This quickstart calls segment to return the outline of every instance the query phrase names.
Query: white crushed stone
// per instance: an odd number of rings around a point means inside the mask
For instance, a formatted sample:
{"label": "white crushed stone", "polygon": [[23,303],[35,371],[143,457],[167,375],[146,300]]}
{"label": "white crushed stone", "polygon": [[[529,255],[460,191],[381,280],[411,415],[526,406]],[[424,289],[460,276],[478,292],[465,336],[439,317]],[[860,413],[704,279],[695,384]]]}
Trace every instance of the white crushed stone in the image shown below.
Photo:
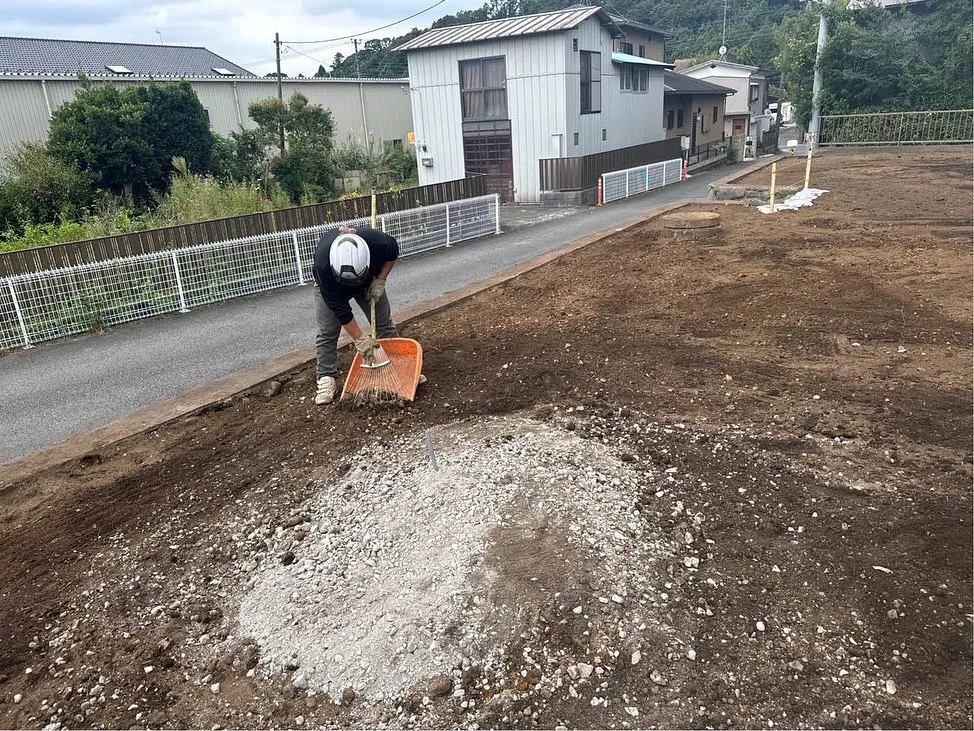
{"label": "white crushed stone", "polygon": [[[557,524],[575,552],[582,552],[589,573],[601,579],[600,591],[620,603],[624,595],[639,595],[641,577],[631,574],[631,566],[647,566],[666,550],[644,535],[633,501],[647,477],[616,458],[611,448],[556,427],[522,418],[507,417],[444,427],[435,433],[437,470],[432,469],[421,433],[399,443],[364,449],[349,461],[353,466],[338,484],[324,485],[317,497],[302,506],[304,541],[289,544],[279,528],[278,540],[294,552],[293,563],[264,562],[241,601],[238,619],[241,633],[254,639],[260,647],[260,672],[269,675],[300,667],[299,686],[327,692],[335,700],[350,686],[360,696],[380,701],[434,675],[497,658],[507,640],[497,622],[518,612],[491,594],[498,573],[486,563],[492,531],[503,528]],[[620,629],[623,613],[634,622],[639,609],[609,604]]]}

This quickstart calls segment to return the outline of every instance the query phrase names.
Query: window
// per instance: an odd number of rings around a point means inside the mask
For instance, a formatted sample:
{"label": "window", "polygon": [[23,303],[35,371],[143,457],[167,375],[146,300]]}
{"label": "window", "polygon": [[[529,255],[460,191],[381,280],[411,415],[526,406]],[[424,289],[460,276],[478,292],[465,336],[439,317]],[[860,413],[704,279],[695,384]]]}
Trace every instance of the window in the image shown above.
{"label": "window", "polygon": [[578,146],[579,142],[579,134],[580,133],[576,132],[573,135],[573,142],[575,146]]}
{"label": "window", "polygon": [[606,128],[602,128],[602,140],[605,141],[607,140],[607,130]]}
{"label": "window", "polygon": [[645,58],[645,46],[643,45],[639,45],[638,48],[638,56],[644,58]]}
{"label": "window", "polygon": [[506,72],[504,57],[493,57],[460,62],[460,83],[463,120],[500,119],[508,119],[506,92]]}
{"label": "window", "polygon": [[675,113],[672,109],[667,111],[667,129],[671,131],[674,127],[674,119]]}
{"label": "window", "polygon": [[633,89],[633,67],[627,64],[623,64],[620,73],[620,90],[624,91]]}
{"label": "window", "polygon": [[677,128],[682,129],[684,126],[684,111],[681,107],[681,109],[677,110]]}
{"label": "window", "polygon": [[719,108],[716,104],[713,108],[712,115],[712,122],[716,123],[718,120]]}
{"label": "window", "polygon": [[619,42],[619,48],[620,52],[629,55],[633,55],[633,44],[628,42]]}
{"label": "window", "polygon": [[599,113],[601,109],[601,52],[580,51],[580,113]]}
{"label": "window", "polygon": [[572,48],[573,52],[577,52],[578,50],[578,39],[573,37],[572,42]]}
{"label": "window", "polygon": [[759,99],[759,92],[760,88],[758,84],[750,84],[750,101],[755,101]]}
{"label": "window", "polygon": [[638,68],[637,71],[633,86],[634,90],[641,92],[646,92],[648,89],[648,79],[649,73],[647,68]]}
{"label": "window", "polygon": [[383,147],[386,152],[390,152],[401,151],[403,148],[403,139],[392,139],[390,140],[383,140]]}

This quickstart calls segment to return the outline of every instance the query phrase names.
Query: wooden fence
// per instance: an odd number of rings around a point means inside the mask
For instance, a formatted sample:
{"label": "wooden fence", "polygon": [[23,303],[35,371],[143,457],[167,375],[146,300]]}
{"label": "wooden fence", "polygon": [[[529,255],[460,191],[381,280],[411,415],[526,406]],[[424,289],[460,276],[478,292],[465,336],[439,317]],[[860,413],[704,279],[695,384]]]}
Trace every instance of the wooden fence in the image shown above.
{"label": "wooden fence", "polygon": [[682,157],[682,151],[679,137],[656,142],[579,157],[539,159],[540,189],[544,191],[561,191],[580,190],[597,186],[598,176],[608,172],[626,169]]}
{"label": "wooden fence", "polygon": [[[72,266],[212,242],[223,241],[313,226],[328,222],[354,219],[371,215],[371,195],[342,200],[130,233],[89,240],[38,247],[0,254],[0,277]],[[377,194],[377,214],[448,202],[486,194],[486,180],[482,175],[468,178]]]}

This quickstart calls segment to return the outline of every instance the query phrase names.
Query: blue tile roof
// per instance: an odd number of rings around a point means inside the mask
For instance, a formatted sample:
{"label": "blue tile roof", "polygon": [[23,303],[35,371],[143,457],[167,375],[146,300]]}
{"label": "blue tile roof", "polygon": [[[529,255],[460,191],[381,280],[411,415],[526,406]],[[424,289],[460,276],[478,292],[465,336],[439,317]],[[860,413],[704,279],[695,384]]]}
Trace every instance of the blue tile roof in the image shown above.
{"label": "blue tile roof", "polygon": [[[76,76],[79,72],[90,76],[113,75],[131,77],[237,77],[256,78],[253,73],[202,47],[29,38],[0,36],[0,75]],[[109,66],[125,68],[132,73],[114,73]],[[225,69],[232,74],[219,73],[213,69]]]}

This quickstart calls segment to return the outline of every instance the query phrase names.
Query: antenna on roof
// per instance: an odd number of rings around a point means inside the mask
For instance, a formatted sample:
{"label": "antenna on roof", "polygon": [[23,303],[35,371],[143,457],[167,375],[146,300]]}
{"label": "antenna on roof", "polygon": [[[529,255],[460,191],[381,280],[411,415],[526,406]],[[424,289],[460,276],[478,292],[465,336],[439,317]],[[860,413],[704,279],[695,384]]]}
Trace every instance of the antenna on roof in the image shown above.
{"label": "antenna on roof", "polygon": [[160,30],[156,29],[155,32],[158,35],[160,44],[163,44],[163,39]]}

